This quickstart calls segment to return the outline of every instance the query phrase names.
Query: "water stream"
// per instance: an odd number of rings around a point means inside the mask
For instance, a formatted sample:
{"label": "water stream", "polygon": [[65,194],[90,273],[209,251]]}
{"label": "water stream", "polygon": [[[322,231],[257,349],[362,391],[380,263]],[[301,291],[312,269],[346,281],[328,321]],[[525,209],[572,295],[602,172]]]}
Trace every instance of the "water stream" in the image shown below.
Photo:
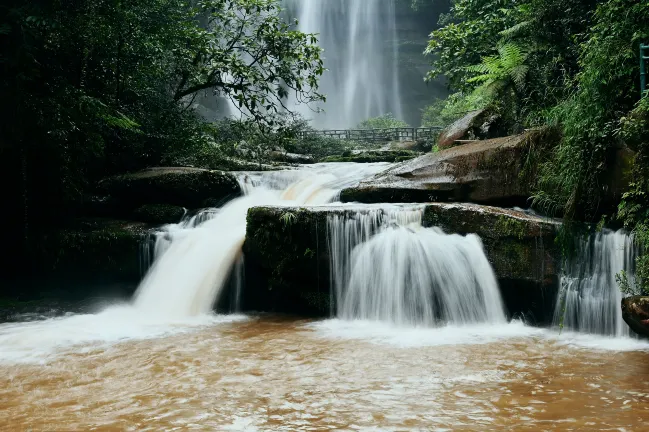
{"label": "water stream", "polygon": [[555,310],[554,324],[566,330],[618,337],[628,337],[631,333],[629,328],[622,318],[621,306],[622,295],[615,276],[624,270],[632,283],[634,279],[634,266],[637,250],[632,237],[623,231],[604,230],[578,239],[575,255],[568,262],[560,282],[561,292],[557,299]]}
{"label": "water stream", "polygon": [[241,173],[239,178],[245,195],[220,208],[186,215],[181,223],[162,227],[153,237],[145,257],[154,256],[146,277],[132,300],[94,313],[77,313],[44,320],[0,324],[0,430],[213,430],[226,431],[339,430],[344,431],[499,430],[643,430],[649,420],[649,343],[625,337],[615,329],[620,324],[609,305],[619,301],[611,279],[621,269],[632,270],[633,247],[628,235],[606,232],[584,241],[574,266],[569,268],[563,282],[567,289],[566,327],[581,333],[534,328],[517,321],[506,322],[496,280],[477,236],[448,235],[436,228],[422,228],[422,205],[350,205],[328,219],[332,288],[337,308],[335,317],[321,322],[268,316],[218,315],[211,311],[229,276],[241,274],[246,211],[251,205],[329,205],[337,200],[338,190],[384,168],[385,164],[318,164],[297,170],[274,173]]}
{"label": "water stream", "polygon": [[480,239],[476,236],[447,235],[440,228],[422,228],[423,206],[394,206],[330,216],[328,223],[332,266],[332,291],[336,296],[337,316],[343,319],[371,320],[409,326],[427,326],[482,323],[501,324],[506,320],[495,275],[483,251]]}

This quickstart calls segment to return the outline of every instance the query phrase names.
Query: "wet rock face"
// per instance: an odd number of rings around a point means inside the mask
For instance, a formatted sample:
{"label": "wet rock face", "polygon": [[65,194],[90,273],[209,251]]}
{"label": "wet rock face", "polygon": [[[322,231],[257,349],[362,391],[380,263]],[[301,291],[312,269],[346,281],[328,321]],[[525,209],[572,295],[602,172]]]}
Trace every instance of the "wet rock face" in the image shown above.
{"label": "wet rock face", "polygon": [[136,220],[156,225],[173,224],[180,222],[186,211],[183,207],[164,204],[146,204],[139,207],[133,212],[133,216]]}
{"label": "wet rock face", "polygon": [[138,283],[141,275],[139,255],[141,243],[150,229],[148,225],[140,222],[100,219],[82,219],[75,222],[69,226],[44,235],[40,242],[34,258],[40,277],[59,279],[67,281],[81,281],[90,283],[117,282]]}
{"label": "wet rock face", "polygon": [[[248,211],[246,240],[245,244],[247,280],[246,295],[255,300],[253,305],[247,304],[248,309],[266,310],[326,316],[329,312],[330,286],[330,257],[327,234],[328,216],[352,214],[356,211],[347,206],[320,208],[297,208],[255,207]],[[560,253],[554,241],[559,226],[556,222],[515,211],[470,204],[433,203],[426,205],[423,217],[424,227],[438,226],[448,233],[468,234],[475,233],[481,237],[486,255],[496,274],[507,310],[513,316],[525,315],[532,322],[543,324],[551,320],[558,279]]]}
{"label": "wet rock face", "polygon": [[530,195],[531,180],[522,174],[528,149],[528,143],[535,138],[534,132],[521,135],[475,142],[428,154],[401,164],[362,182],[357,187],[343,190],[341,194],[342,201],[367,203],[386,202],[441,202],[445,201],[468,202],[497,205],[524,205]]}
{"label": "wet rock face", "polygon": [[100,191],[127,206],[134,208],[144,204],[167,204],[190,208],[200,208],[213,201],[221,201],[240,194],[240,188],[235,177],[229,173],[195,168],[173,167],[159,167],[145,170],[135,173],[116,176],[103,180],[99,185]]}
{"label": "wet rock face", "polygon": [[634,332],[642,336],[649,337],[649,296],[631,296],[623,299],[621,304],[622,310],[622,315],[624,320]]}

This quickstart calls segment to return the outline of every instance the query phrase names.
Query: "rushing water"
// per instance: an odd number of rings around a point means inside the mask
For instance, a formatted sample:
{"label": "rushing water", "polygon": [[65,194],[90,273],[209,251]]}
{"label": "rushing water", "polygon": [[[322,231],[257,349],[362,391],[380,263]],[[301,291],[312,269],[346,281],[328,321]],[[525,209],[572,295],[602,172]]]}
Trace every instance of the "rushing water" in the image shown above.
{"label": "rushing water", "polygon": [[284,0],[284,5],[299,22],[299,29],[304,32],[319,34],[319,45],[323,48],[324,65],[328,70],[320,79],[320,91],[328,96],[323,113],[316,114],[311,107],[297,104],[294,108],[308,118],[313,118],[313,125],[318,128],[341,128],[354,127],[360,122],[371,117],[391,113],[398,117],[402,117],[398,73],[398,48],[395,24],[395,0]]}
{"label": "rushing water", "polygon": [[[263,204],[327,203],[336,199],[338,189],[386,167],[382,165],[315,165],[295,172],[240,174],[245,195],[220,208],[187,215],[180,224],[163,227],[152,243],[155,260],[133,301],[92,313],[77,313],[41,320],[0,324],[0,430],[153,430],[261,431],[332,430],[350,431],[495,430],[645,430],[649,415],[649,344],[628,338],[615,338],[531,328],[519,322],[506,323],[493,274],[477,237],[452,235],[421,227],[422,209],[417,205],[348,207],[328,222],[333,284],[339,308],[338,318],[322,321],[212,314],[211,309],[226,281],[240,265],[247,207]],[[628,243],[608,232],[582,249],[596,251],[582,273],[581,296],[588,286],[604,286],[625,260],[612,262],[617,250]]]}
{"label": "rushing water", "polygon": [[448,235],[438,228],[422,228],[423,207],[394,207],[379,209],[349,211],[344,215],[335,214],[328,219],[329,242],[331,251],[332,289],[336,296],[338,316],[344,319],[369,319],[403,325],[433,326],[442,324],[505,323],[505,316],[495,276],[483,251],[480,239],[474,235]]}
{"label": "rushing water", "polygon": [[[139,430],[272,431],[325,430],[352,431],[502,430],[541,431],[645,430],[649,415],[649,353],[627,350],[643,346],[617,346],[621,351],[581,348],[549,334],[517,324],[479,328],[431,329],[401,329],[373,324],[328,321],[317,323],[268,319],[251,319],[243,321],[215,324],[193,332],[108,345],[86,344],[43,364],[0,365],[0,430]],[[611,343],[600,341],[600,347]]]}
{"label": "rushing water", "polygon": [[556,326],[562,325],[566,330],[621,337],[630,336],[630,329],[623,320],[620,306],[622,297],[615,276],[624,270],[632,283],[634,279],[634,266],[636,251],[632,237],[622,231],[605,230],[578,240],[574,258],[569,261],[561,280],[561,292],[557,299],[554,321]]}

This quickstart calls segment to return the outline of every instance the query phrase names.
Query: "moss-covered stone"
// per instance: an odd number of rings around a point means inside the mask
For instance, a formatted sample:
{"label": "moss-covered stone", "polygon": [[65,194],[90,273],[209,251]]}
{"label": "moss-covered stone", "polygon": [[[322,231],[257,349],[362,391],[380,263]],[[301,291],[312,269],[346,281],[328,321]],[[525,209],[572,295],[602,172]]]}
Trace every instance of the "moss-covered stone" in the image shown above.
{"label": "moss-covered stone", "polygon": [[[330,215],[353,215],[357,210],[342,207],[312,208],[257,207],[249,210],[247,220],[247,234],[245,246],[247,268],[255,282],[249,283],[246,295],[253,299],[251,309],[325,315],[329,313],[331,295],[329,283],[330,260],[327,239],[327,221]],[[560,252],[554,242],[560,223],[505,209],[467,204],[434,203],[425,206],[423,221],[425,226],[439,226],[449,233],[467,234],[474,233],[481,237],[486,254],[500,282],[505,304],[512,315],[525,314],[527,318],[541,323],[551,319],[553,301],[557,289]]]}
{"label": "moss-covered stone", "polygon": [[210,201],[221,201],[240,194],[240,188],[236,178],[230,173],[193,168],[165,167],[149,169],[135,173],[116,176],[103,180],[99,185],[100,191],[109,196],[135,208],[144,204],[167,204],[190,208],[200,208]]}
{"label": "moss-covered stone", "polygon": [[134,219],[140,221],[156,225],[178,223],[187,211],[182,207],[164,204],[146,204],[139,207],[133,212]]}
{"label": "moss-covered stone", "polygon": [[418,152],[407,150],[384,150],[380,151],[366,151],[353,154],[345,154],[337,156],[330,156],[323,159],[322,162],[350,162],[363,163],[386,162],[401,162],[413,159],[422,154]]}
{"label": "moss-covered stone", "polygon": [[475,233],[482,239],[487,256],[499,278],[536,282],[545,286],[556,285],[559,270],[558,266],[561,254],[554,241],[557,235],[560,224],[554,221],[527,215],[521,212],[499,208],[469,204],[448,204],[438,203],[425,206],[424,225],[441,227],[448,232],[463,234]]}
{"label": "moss-covered stone", "polygon": [[329,296],[329,259],[326,234],[327,218],[326,213],[315,213],[302,208],[255,207],[248,210],[246,238],[244,249],[246,256],[246,271],[247,287],[243,300],[245,308],[255,310],[308,314],[323,316],[329,312],[329,305],[326,300]]}
{"label": "moss-covered stone", "polygon": [[35,260],[42,277],[49,277],[73,280],[86,280],[92,282],[116,281],[121,282],[136,282],[140,279],[141,273],[139,256],[140,246],[149,228],[145,223],[97,219],[78,220],[74,225],[44,235],[34,247]]}

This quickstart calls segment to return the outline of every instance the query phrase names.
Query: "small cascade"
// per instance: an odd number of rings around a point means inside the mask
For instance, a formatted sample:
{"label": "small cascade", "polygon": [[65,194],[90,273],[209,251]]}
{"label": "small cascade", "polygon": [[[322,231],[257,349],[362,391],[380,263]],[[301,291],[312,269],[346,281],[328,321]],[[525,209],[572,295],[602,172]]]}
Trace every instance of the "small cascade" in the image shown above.
{"label": "small cascade", "polygon": [[637,250],[632,237],[623,231],[604,230],[578,240],[576,255],[567,265],[560,282],[561,290],[555,308],[554,325],[565,330],[618,337],[629,336],[631,331],[623,320],[620,306],[622,298],[615,276],[623,270],[632,281],[634,277],[634,266]]}
{"label": "small cascade", "polygon": [[207,208],[193,214],[186,213],[182,219],[178,224],[168,224],[163,226],[157,231],[150,233],[140,247],[140,265],[143,276],[147,273],[153,264],[163,253],[167,251],[173,242],[178,240],[187,234],[190,230],[195,228],[207,221],[214,218],[218,213],[219,209],[213,208]]}
{"label": "small cascade", "polygon": [[385,321],[401,325],[437,326],[441,323],[465,324],[482,323],[505,323],[505,316],[495,275],[484,253],[480,239],[474,235],[448,235],[438,228],[423,228],[421,224],[422,208],[395,207],[390,209],[372,210],[349,215],[336,215],[329,219],[329,232],[331,256],[331,281],[337,307],[337,316],[343,319],[357,319]]}
{"label": "small cascade", "polygon": [[245,237],[247,211],[250,207],[269,205],[320,205],[331,202],[339,194],[339,188],[353,185],[364,177],[384,169],[388,164],[370,164],[351,170],[348,164],[331,165],[315,164],[301,170],[272,173],[240,173],[239,180],[244,196],[233,200],[219,209],[207,209],[186,217],[180,223],[165,226],[143,246],[142,257],[143,266],[150,267],[134,296],[134,306],[144,313],[171,318],[179,318],[209,313],[227,282],[231,279],[234,286],[230,308],[238,311],[243,280],[243,261],[242,247]]}

